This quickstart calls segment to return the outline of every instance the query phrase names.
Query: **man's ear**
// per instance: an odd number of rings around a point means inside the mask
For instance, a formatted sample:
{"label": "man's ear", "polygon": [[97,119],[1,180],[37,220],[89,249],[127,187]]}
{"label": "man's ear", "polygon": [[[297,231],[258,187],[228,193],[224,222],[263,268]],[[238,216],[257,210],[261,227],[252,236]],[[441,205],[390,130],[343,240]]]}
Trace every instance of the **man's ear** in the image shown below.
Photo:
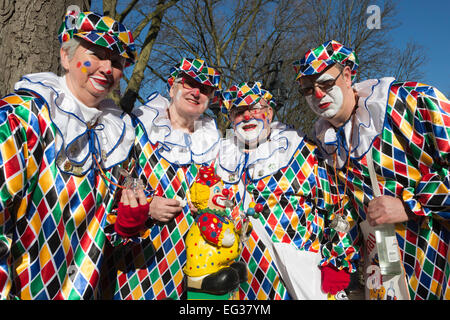
{"label": "man's ear", "polygon": [[69,68],[70,61],[69,56],[67,50],[64,50],[62,47],[60,50],[60,54],[61,64],[66,71],[67,72]]}
{"label": "man's ear", "polygon": [[269,122],[269,124],[272,122],[273,118],[273,111],[272,107],[268,107],[267,110],[268,111],[267,114],[268,112],[267,118]]}
{"label": "man's ear", "polygon": [[176,82],[173,82],[173,83],[169,90],[169,95],[172,101],[173,101],[173,100],[175,96],[176,91],[175,86],[176,88]]}
{"label": "man's ear", "polygon": [[349,66],[345,66],[343,72],[343,78],[348,88],[352,86],[352,81],[351,68]]}

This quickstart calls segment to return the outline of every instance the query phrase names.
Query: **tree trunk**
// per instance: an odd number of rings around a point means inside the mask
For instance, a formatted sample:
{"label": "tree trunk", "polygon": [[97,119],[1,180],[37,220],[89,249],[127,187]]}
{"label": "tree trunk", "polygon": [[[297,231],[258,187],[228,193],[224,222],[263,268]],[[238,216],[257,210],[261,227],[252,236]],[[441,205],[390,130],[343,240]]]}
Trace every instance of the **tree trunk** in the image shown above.
{"label": "tree trunk", "polygon": [[53,72],[59,75],[62,70],[59,59],[59,51],[60,45],[57,39],[57,33],[68,5],[78,5],[83,12],[88,9],[90,1],[82,0],[0,0],[0,97],[13,91],[14,83],[18,81],[22,75],[38,72]]}

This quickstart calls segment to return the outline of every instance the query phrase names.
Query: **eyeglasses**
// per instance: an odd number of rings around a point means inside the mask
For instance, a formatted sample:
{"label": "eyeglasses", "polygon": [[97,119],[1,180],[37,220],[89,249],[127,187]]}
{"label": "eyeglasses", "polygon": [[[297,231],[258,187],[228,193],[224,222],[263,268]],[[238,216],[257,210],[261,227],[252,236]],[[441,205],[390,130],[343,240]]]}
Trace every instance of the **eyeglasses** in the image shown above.
{"label": "eyeglasses", "polygon": [[342,73],[344,69],[342,69],[336,78],[319,82],[314,82],[312,86],[306,87],[300,87],[299,90],[300,94],[304,96],[309,96],[313,94],[316,86],[323,92],[327,92],[335,85],[337,80]]}
{"label": "eyeglasses", "polygon": [[187,77],[183,76],[180,82],[185,89],[190,90],[195,89],[199,89],[200,93],[201,93],[208,96],[215,91],[215,88],[211,86],[205,85],[198,82],[194,79],[190,77]]}
{"label": "eyeglasses", "polygon": [[261,114],[263,110],[267,108],[267,106],[264,106],[258,103],[252,106],[248,106],[233,108],[230,112],[230,117],[233,119],[243,115],[246,111],[249,111],[250,114],[253,115]]}
{"label": "eyeglasses", "polygon": [[86,53],[95,57],[99,60],[110,60],[113,67],[122,70],[124,67],[126,62],[125,58],[124,58],[117,53],[100,46],[91,44],[86,46]]}

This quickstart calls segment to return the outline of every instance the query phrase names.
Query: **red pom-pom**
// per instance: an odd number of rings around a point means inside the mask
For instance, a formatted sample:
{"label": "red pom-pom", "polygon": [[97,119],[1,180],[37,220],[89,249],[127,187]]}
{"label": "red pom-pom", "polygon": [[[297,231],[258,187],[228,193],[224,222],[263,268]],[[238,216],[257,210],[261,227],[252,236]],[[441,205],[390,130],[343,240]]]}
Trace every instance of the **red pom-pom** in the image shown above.
{"label": "red pom-pom", "polygon": [[256,204],[254,208],[256,213],[257,212],[259,213],[263,211],[263,205],[259,203],[257,204]]}

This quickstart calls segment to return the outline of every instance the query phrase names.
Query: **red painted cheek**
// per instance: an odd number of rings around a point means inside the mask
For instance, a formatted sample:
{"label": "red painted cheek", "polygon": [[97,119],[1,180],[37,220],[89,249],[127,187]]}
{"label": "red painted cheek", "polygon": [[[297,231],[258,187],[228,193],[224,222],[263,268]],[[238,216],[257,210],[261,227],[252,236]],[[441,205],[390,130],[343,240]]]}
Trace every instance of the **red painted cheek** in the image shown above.
{"label": "red painted cheek", "polygon": [[80,68],[81,66],[81,62],[78,62],[76,65],[77,68]]}

